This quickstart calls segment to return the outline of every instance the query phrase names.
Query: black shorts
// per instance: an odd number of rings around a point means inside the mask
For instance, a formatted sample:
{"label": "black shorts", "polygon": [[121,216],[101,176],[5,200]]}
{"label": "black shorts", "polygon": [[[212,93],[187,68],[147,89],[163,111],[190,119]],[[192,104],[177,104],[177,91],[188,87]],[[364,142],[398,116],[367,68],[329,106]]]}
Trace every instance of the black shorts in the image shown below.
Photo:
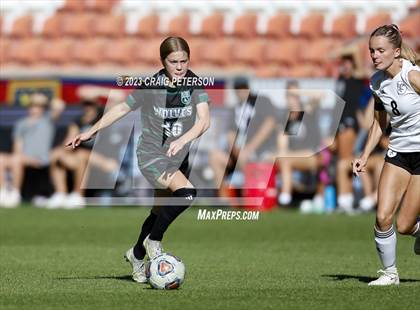
{"label": "black shorts", "polygon": [[406,153],[396,152],[389,149],[388,150],[385,157],[385,162],[395,165],[407,171],[412,175],[420,175],[420,152],[414,152]]}
{"label": "black shorts", "polygon": [[169,174],[173,173],[179,170],[188,178],[190,173],[188,157],[189,157],[189,153],[181,159],[179,156],[171,157],[161,154],[145,153],[140,152],[138,155],[138,163],[140,170],[143,175],[151,185],[155,188],[162,188],[162,185],[157,181],[164,173]]}

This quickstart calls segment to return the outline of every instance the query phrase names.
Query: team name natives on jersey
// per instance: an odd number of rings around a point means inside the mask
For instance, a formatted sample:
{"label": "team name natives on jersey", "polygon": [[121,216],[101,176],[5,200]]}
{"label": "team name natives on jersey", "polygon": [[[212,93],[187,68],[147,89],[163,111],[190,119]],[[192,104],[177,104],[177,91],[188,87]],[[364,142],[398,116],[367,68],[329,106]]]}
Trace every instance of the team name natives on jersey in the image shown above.
{"label": "team name natives on jersey", "polygon": [[166,108],[155,106],[153,106],[154,110],[154,114],[162,119],[175,119],[188,117],[192,115],[193,111],[192,106],[188,106],[180,108]]}

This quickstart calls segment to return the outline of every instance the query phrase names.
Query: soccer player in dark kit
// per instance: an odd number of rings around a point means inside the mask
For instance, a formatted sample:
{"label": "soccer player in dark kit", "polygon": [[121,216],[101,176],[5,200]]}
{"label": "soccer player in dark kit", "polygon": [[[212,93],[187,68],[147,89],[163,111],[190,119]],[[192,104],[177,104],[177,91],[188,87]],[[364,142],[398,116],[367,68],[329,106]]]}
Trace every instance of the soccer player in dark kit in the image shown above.
{"label": "soccer player in dark kit", "polygon": [[67,144],[73,148],[90,139],[100,130],[111,125],[131,111],[140,108],[141,112],[142,132],[137,149],[138,163],[142,173],[155,189],[155,197],[162,196],[162,191],[170,192],[178,203],[171,205],[161,205],[155,204],[150,214],[143,223],[137,243],[126,252],[125,256],[133,268],[133,280],[140,283],[147,283],[144,261],[155,257],[162,253],[161,241],[165,232],[173,221],[185,210],[191,205],[196,195],[196,190],[188,179],[189,172],[188,155],[190,145],[192,141],[202,135],[209,127],[210,122],[208,102],[208,96],[201,86],[193,82],[201,80],[194,73],[189,70],[190,50],[188,44],[182,37],[168,37],[160,44],[160,58],[164,68],[150,78],[144,79],[142,86],[132,92],[125,102],[117,105],[111,109],[88,131],[80,134]]}

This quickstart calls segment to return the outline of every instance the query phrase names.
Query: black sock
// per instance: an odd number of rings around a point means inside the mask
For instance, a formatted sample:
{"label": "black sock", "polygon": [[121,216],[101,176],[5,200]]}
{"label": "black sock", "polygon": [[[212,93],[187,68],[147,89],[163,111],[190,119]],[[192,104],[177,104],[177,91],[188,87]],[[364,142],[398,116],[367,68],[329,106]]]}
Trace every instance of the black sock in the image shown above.
{"label": "black sock", "polygon": [[196,190],[193,188],[182,188],[173,192],[173,197],[184,198],[185,202],[185,205],[162,206],[160,210],[157,218],[150,234],[150,239],[160,241],[163,239],[163,236],[166,231],[171,223],[185,210],[191,205],[193,201],[196,196]]}
{"label": "black sock", "polygon": [[143,259],[146,253],[144,248],[143,246],[143,242],[146,237],[150,233],[155,222],[158,216],[151,211],[149,216],[147,217],[142,226],[140,234],[138,240],[133,249],[134,256],[139,260]]}

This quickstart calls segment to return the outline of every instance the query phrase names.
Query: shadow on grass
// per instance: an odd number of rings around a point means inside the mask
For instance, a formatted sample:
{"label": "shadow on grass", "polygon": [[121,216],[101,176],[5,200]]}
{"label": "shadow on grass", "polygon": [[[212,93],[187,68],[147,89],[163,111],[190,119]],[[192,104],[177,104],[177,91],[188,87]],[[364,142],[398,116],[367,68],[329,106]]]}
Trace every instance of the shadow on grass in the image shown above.
{"label": "shadow on grass", "polygon": [[[350,279],[354,279],[360,281],[358,282],[368,283],[372,281],[377,279],[377,277],[371,277],[355,275],[341,274],[331,274],[327,275],[322,275],[322,277],[330,278],[331,280],[336,281],[341,281]],[[420,282],[420,280],[418,279],[400,279],[401,284],[402,283],[419,282]]]}
{"label": "shadow on grass", "polygon": [[81,276],[67,277],[60,277],[54,279],[56,280],[107,280],[111,279],[112,280],[116,280],[125,281],[134,282],[131,275],[122,275],[120,276],[95,276],[85,277]]}

